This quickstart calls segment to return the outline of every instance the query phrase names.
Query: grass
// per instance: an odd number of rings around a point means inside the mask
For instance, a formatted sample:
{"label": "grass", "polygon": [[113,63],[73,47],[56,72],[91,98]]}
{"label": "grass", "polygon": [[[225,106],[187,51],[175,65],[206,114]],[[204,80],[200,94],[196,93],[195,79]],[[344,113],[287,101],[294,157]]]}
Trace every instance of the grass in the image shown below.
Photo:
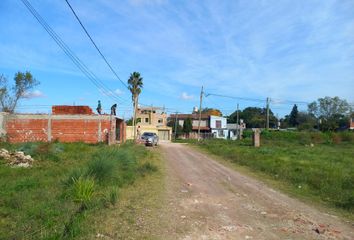
{"label": "grass", "polygon": [[142,162],[138,170],[141,177],[136,180],[133,184],[126,188],[121,188],[119,192],[119,200],[115,205],[111,205],[110,208],[103,209],[100,213],[94,214],[94,217],[89,220],[87,224],[90,226],[89,233],[85,235],[81,235],[79,239],[95,239],[98,234],[104,237],[103,239],[167,239],[162,237],[168,227],[168,221],[166,212],[170,211],[166,203],[165,192],[165,167],[157,149],[148,148],[152,151],[148,151],[147,161]]}
{"label": "grass", "polygon": [[199,142],[195,141],[187,141],[211,153],[219,156],[235,165],[240,165],[280,183],[284,183],[292,193],[300,196],[304,196],[345,213],[349,218],[354,219],[354,133],[329,133],[287,132],[264,132],[261,137],[261,148],[255,148],[251,146],[251,139],[247,138],[241,141],[213,140],[207,140]]}
{"label": "grass", "polygon": [[82,238],[90,233],[90,229],[85,227],[93,218],[99,216],[103,212],[115,207],[124,196],[122,192],[144,177],[157,171],[157,167],[149,160],[153,156],[142,146],[137,146],[129,143],[121,146],[91,145],[80,143],[28,143],[11,145],[3,142],[0,146],[10,150],[20,150],[32,156],[35,160],[34,165],[30,168],[12,168],[6,165],[3,160],[0,160],[0,239],[71,239]]}

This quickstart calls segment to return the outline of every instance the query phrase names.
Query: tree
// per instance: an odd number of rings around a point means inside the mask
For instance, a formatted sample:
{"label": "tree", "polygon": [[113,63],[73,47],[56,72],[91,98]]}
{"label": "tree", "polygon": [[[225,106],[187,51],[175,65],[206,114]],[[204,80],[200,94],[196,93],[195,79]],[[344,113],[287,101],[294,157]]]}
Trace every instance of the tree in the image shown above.
{"label": "tree", "polygon": [[[266,108],[250,107],[246,107],[243,111],[239,111],[239,118],[244,120],[243,121],[246,123],[247,127],[254,128],[264,128],[266,125]],[[276,127],[277,125],[277,118],[276,118],[271,110],[269,110],[269,114],[270,124],[271,127]],[[237,115],[237,111],[236,111],[229,116],[229,122],[232,123],[236,123]]]}
{"label": "tree", "polygon": [[172,127],[172,130],[175,135],[176,133],[176,136],[180,135],[183,131],[182,125],[181,127],[177,122],[177,126],[176,128],[175,119],[172,120],[170,120],[167,124],[167,126]]}
{"label": "tree", "polygon": [[188,136],[189,134],[192,130],[192,120],[189,118],[188,118],[184,120],[183,127],[183,132],[187,134]]}
{"label": "tree", "polygon": [[222,116],[222,114],[220,110],[219,109],[211,108],[205,108],[202,110],[202,114],[203,113],[215,116]]}
{"label": "tree", "polygon": [[125,121],[127,125],[128,126],[132,126],[133,124],[133,118],[131,118]]}
{"label": "tree", "polygon": [[289,116],[289,122],[290,126],[295,127],[297,127],[299,125],[298,114],[298,109],[296,103],[293,107],[291,112]]}
{"label": "tree", "polygon": [[2,111],[6,112],[13,113],[16,108],[18,102],[21,98],[25,98],[29,91],[39,84],[39,83],[32,75],[28,70],[24,73],[19,71],[15,74],[14,79],[15,83],[13,86],[9,86],[8,83],[7,78],[0,74],[0,102],[2,109]]}
{"label": "tree", "polygon": [[128,81],[128,87],[132,95],[133,109],[133,123],[134,139],[136,139],[136,113],[138,105],[138,99],[141,92],[141,90],[143,87],[143,79],[140,74],[139,72],[134,72],[132,73],[131,73],[129,78]]}
{"label": "tree", "polygon": [[312,115],[306,112],[299,112],[298,115],[298,129],[301,130],[310,130],[315,128],[317,122],[315,117]]}
{"label": "tree", "polygon": [[320,128],[324,131],[332,131],[344,126],[342,125],[349,121],[349,117],[351,109],[347,101],[338,97],[334,97],[332,98],[327,96],[323,98],[320,98],[316,101],[313,102],[308,105],[308,113],[316,117],[321,123]]}

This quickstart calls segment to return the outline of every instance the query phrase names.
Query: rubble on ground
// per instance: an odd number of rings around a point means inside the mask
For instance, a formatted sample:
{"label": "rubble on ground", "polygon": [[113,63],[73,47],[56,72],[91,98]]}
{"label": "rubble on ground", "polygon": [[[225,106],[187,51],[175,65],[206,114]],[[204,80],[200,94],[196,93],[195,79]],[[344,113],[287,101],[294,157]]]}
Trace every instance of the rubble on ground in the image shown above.
{"label": "rubble on ground", "polygon": [[34,159],[29,155],[25,155],[25,153],[21,151],[11,152],[10,152],[7,150],[2,148],[1,150],[0,148],[0,158],[3,158],[9,166],[18,167],[26,167],[24,168],[30,167],[32,166]]}

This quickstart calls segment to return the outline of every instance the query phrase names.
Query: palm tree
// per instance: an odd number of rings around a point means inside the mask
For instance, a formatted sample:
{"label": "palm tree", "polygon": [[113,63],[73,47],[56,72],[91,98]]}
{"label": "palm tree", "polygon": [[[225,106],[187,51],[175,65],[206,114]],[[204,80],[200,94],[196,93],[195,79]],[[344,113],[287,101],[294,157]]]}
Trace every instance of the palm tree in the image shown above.
{"label": "palm tree", "polygon": [[133,116],[133,123],[134,139],[135,141],[136,135],[136,114],[138,103],[138,98],[142,88],[143,88],[143,79],[140,74],[139,72],[135,72],[131,73],[129,78],[128,81],[128,87],[129,89],[132,94],[132,99],[134,111]]}

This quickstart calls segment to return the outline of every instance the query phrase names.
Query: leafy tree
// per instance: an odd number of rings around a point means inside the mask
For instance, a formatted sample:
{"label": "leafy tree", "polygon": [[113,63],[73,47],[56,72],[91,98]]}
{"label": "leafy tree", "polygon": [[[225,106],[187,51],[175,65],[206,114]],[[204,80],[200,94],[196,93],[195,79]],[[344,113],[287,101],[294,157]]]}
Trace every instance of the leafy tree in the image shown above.
{"label": "leafy tree", "polygon": [[16,107],[18,102],[21,98],[25,98],[27,93],[36,86],[40,84],[32,75],[28,70],[24,73],[19,71],[15,74],[14,79],[15,83],[13,86],[9,86],[8,83],[7,78],[0,74],[0,102],[2,109],[2,111],[6,112],[13,113]]}
{"label": "leafy tree", "polygon": [[338,97],[332,97],[334,98],[328,97],[320,98],[318,100],[313,102],[308,105],[308,110],[309,114],[313,115],[321,122],[320,126],[321,130],[326,131],[332,131],[337,129],[341,127],[345,127],[349,120],[349,115],[351,110],[350,106],[347,101]]}
{"label": "leafy tree", "polygon": [[181,134],[183,131],[182,125],[181,127],[178,123],[176,128],[175,120],[170,120],[167,124],[167,126],[172,127],[172,130],[174,134],[175,132],[177,136]]}
{"label": "leafy tree", "polygon": [[[266,108],[250,107],[246,107],[243,111],[239,111],[239,118],[244,120],[244,121],[249,128],[262,128],[266,127]],[[276,127],[277,123],[277,118],[276,118],[271,110],[269,110],[269,114],[270,124],[271,127]],[[229,122],[232,123],[236,123],[237,115],[237,111],[236,111],[229,116]]]}
{"label": "leafy tree", "polygon": [[187,134],[189,134],[192,130],[192,120],[189,118],[188,118],[184,120],[183,127],[183,132]]}
{"label": "leafy tree", "polygon": [[316,119],[313,115],[309,114],[306,112],[299,112],[298,115],[298,129],[301,130],[309,130],[314,129],[317,124],[317,120]]}
{"label": "leafy tree", "polygon": [[143,87],[143,79],[140,74],[139,72],[135,72],[131,73],[129,78],[128,81],[128,87],[132,95],[132,99],[134,111],[133,116],[133,122],[134,140],[136,137],[136,114],[138,103],[138,98],[140,94]]}
{"label": "leafy tree", "polygon": [[132,126],[133,124],[133,118],[131,118],[127,120],[126,121],[127,126]]}
{"label": "leafy tree", "polygon": [[202,111],[202,113],[204,113],[216,116],[222,116],[222,112],[218,109],[212,108],[204,108]]}
{"label": "leafy tree", "polygon": [[298,109],[296,103],[293,107],[291,112],[289,116],[289,122],[290,126],[295,127],[297,127],[299,124],[298,113]]}

